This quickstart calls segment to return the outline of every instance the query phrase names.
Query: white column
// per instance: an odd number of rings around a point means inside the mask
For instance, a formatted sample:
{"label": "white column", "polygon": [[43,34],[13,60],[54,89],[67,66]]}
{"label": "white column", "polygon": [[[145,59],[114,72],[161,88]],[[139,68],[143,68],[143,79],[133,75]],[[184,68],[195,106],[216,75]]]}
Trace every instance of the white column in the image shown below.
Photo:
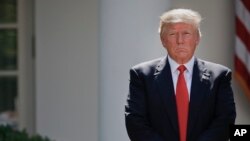
{"label": "white column", "polygon": [[129,77],[129,68],[140,62],[145,61],[165,55],[165,50],[162,48],[158,32],[159,17],[163,12],[167,10],[170,4],[169,0],[101,0],[100,5],[100,47],[100,80],[99,87],[100,85],[99,109],[100,113],[99,120],[100,125],[99,132],[99,141],[129,141],[125,127],[124,112],[124,107],[128,91]]}
{"label": "white column", "polygon": [[37,132],[40,134],[45,135],[56,141],[98,141],[98,30],[98,0],[35,0],[35,19],[36,41],[36,126]]}

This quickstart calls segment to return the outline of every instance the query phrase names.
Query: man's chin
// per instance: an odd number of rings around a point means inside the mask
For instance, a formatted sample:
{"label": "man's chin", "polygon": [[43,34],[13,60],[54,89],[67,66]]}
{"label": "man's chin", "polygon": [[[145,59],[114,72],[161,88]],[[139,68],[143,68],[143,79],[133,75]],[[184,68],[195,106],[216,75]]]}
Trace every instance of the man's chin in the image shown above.
{"label": "man's chin", "polygon": [[184,60],[188,58],[189,58],[189,57],[188,53],[184,52],[182,52],[178,54],[178,58],[183,60],[184,58]]}
{"label": "man's chin", "polygon": [[[183,55],[185,54],[181,55],[177,57],[178,61],[178,63],[182,64],[187,63],[190,59],[190,58],[187,54]],[[177,60],[176,59],[176,61],[177,61]]]}

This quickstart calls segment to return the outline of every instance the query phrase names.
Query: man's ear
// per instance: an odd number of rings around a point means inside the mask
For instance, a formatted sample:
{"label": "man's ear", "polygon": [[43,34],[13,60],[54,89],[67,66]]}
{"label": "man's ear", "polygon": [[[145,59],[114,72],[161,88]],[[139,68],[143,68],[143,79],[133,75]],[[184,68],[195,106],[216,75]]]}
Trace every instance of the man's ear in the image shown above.
{"label": "man's ear", "polygon": [[196,41],[196,47],[199,43],[199,40]]}
{"label": "man's ear", "polygon": [[198,37],[198,39],[196,41],[196,45],[198,45],[200,41],[200,37]]}
{"label": "man's ear", "polygon": [[165,47],[165,42],[164,39],[165,41],[164,35],[163,37],[161,32],[160,34],[160,38],[163,46]]}

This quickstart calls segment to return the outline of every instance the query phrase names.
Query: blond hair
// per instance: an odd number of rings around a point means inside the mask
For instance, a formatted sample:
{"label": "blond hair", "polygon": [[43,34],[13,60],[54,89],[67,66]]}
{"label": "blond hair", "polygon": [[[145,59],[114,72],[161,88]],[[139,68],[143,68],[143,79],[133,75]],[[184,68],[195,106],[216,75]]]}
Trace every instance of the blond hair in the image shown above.
{"label": "blond hair", "polygon": [[168,11],[164,13],[163,14],[160,18],[160,20],[159,33],[161,34],[166,31],[165,30],[164,26],[167,24],[180,23],[180,22],[187,23],[193,25],[196,29],[197,27],[198,33],[199,31],[199,36],[201,36],[200,25],[201,19],[201,15],[197,12],[190,9],[174,9],[169,11]]}

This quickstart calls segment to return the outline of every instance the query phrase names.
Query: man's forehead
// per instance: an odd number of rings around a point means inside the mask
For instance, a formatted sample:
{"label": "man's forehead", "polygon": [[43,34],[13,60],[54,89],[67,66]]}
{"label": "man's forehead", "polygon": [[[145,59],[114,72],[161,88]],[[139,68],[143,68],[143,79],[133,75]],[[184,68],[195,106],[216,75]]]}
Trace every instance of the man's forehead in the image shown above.
{"label": "man's forehead", "polygon": [[174,28],[175,27],[171,28],[167,28],[166,31],[197,31],[193,28],[176,28],[178,27]]}

